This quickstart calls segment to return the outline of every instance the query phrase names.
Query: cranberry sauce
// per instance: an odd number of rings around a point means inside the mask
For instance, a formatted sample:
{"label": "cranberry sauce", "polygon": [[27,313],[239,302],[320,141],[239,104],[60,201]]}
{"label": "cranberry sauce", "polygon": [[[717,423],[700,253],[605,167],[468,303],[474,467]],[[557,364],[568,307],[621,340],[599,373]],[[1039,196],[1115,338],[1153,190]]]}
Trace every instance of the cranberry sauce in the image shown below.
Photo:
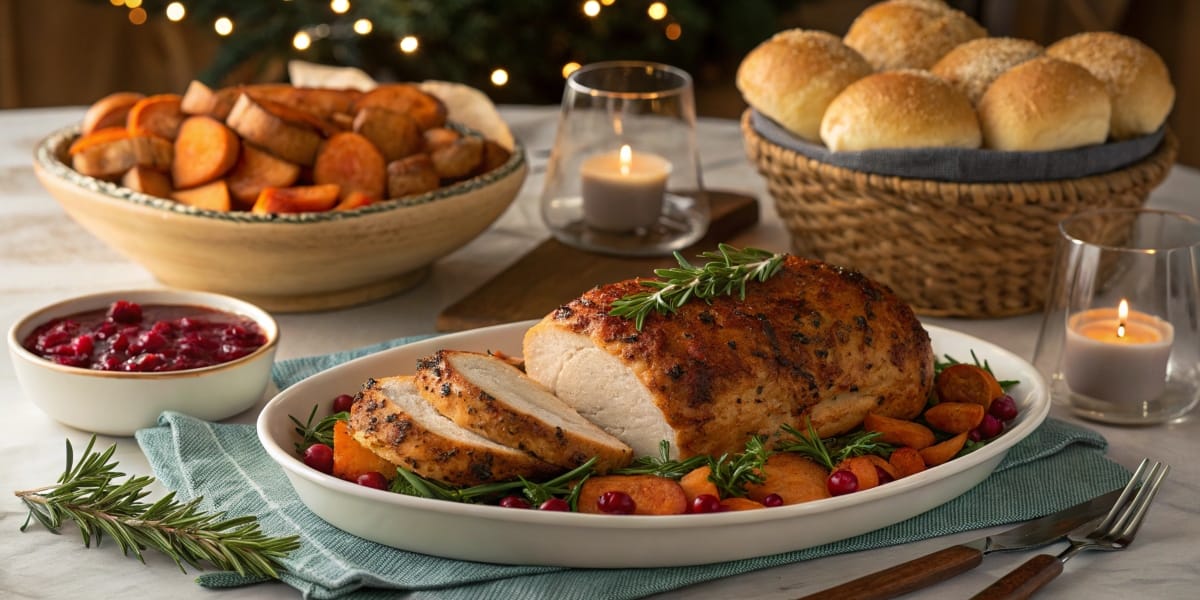
{"label": "cranberry sauce", "polygon": [[178,305],[141,305],[120,299],[105,309],[84,312],[52,320],[37,327],[23,342],[25,349],[58,364],[105,371],[150,372],[175,371],[204,367],[231,361],[251,353],[268,342],[266,336],[255,322],[245,317],[202,307]]}

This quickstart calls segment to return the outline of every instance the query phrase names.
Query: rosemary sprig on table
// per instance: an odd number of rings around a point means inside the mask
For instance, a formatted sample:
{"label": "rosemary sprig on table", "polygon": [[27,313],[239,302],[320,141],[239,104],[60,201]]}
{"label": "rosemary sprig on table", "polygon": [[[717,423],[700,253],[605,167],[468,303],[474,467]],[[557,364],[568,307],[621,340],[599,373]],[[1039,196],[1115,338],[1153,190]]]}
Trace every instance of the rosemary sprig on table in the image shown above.
{"label": "rosemary sprig on table", "polygon": [[131,553],[144,563],[143,550],[149,548],[167,555],[185,572],[184,563],[200,569],[205,563],[244,575],[278,578],[278,560],[299,547],[299,536],[276,538],[264,536],[254,516],[226,518],[224,513],[203,513],[198,507],[201,497],[185,503],[175,501],[173,491],[152,504],[141,501],[150,493],[144,489],[155,481],[149,476],[130,477],[120,484],[113,480],[126,474],[115,471],[117,463],[111,460],[115,445],[102,452],[92,452],[96,436],[92,436],[79,463],[74,463],[72,444],[67,440],[66,468],[55,484],[36,489],[13,492],[29,508],[29,515],[20,529],[24,532],[35,519],[51,532],[59,533],[64,520],[75,521],[87,548],[94,538],[98,547],[105,535],[113,538],[127,556]]}
{"label": "rosemary sprig on table", "polygon": [[661,280],[645,280],[640,283],[655,290],[630,294],[613,302],[609,314],[634,319],[636,329],[641,331],[646,317],[652,313],[667,314],[674,312],[692,298],[708,299],[716,296],[737,294],[741,299],[745,299],[746,285],[752,281],[764,281],[777,273],[785,255],[754,248],[740,249],[720,243],[717,251],[704,252],[699,256],[710,260],[702,266],[693,266],[679,252],[673,253],[680,267],[658,269],[654,271]]}
{"label": "rosemary sprig on table", "polygon": [[785,424],[780,428],[792,438],[783,440],[777,445],[777,450],[798,453],[810,458],[832,471],[837,464],[848,458],[868,454],[875,454],[884,456],[894,448],[890,444],[877,441],[881,433],[862,431],[840,437],[836,437],[823,440],[806,417],[806,432],[802,432],[791,426]]}

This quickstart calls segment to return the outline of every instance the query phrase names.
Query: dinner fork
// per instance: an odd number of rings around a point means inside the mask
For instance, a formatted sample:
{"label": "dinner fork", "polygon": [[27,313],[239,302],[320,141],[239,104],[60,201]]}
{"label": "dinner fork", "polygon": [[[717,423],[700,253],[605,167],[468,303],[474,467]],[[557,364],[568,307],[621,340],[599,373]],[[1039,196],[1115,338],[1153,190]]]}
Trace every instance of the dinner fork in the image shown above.
{"label": "dinner fork", "polygon": [[1117,551],[1127,548],[1132,541],[1170,467],[1157,461],[1151,464],[1149,459],[1144,459],[1139,466],[1110,510],[1102,519],[1085,524],[1068,535],[1069,547],[1057,555],[1041,554],[1030,559],[972,598],[972,600],[1015,600],[1028,598],[1061,573],[1067,560],[1085,550]]}

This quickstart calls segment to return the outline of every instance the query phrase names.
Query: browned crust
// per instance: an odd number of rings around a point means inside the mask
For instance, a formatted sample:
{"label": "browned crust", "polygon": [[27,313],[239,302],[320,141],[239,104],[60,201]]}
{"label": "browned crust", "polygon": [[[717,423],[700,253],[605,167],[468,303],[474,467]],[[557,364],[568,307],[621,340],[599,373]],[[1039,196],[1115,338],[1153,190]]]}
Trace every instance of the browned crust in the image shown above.
{"label": "browned crust", "polygon": [[[469,376],[453,366],[454,355],[469,354],[461,351],[440,350],[433,355],[419,361],[415,379],[418,390],[439,412],[459,425],[495,442],[522,450],[550,463],[569,469],[579,466],[594,456],[598,458],[596,469],[602,473],[628,464],[633,458],[631,448],[623,444],[615,447],[553,425],[489,394],[472,381]],[[516,367],[500,359],[496,359],[499,364],[515,371]],[[540,385],[530,379],[529,385]]]}
{"label": "browned crust", "polygon": [[630,319],[607,315],[613,301],[628,294],[647,290],[634,279],[598,287],[552,312],[545,320],[587,337],[628,366],[653,395],[668,425],[676,431],[680,456],[740,451],[750,434],[775,434],[784,422],[798,427],[820,402],[842,395],[873,394],[869,407],[860,402],[814,423],[823,436],[842,433],[860,424],[867,410],[900,418],[916,417],[926,402],[933,380],[933,356],[930,338],[908,305],[898,299],[890,289],[855,272],[789,255],[780,271],[765,283],[751,283],[744,301],[729,296],[687,303],[671,316],[651,315],[639,333]]}
{"label": "browned crust", "polygon": [[380,390],[382,380],[371,379],[366,382],[353,405],[348,424],[354,438],[389,462],[408,469],[424,477],[456,486],[469,486],[491,482],[511,480],[520,477],[540,479],[559,473],[561,469],[517,450],[507,452],[481,446],[477,446],[444,437],[430,430],[391,401]]}

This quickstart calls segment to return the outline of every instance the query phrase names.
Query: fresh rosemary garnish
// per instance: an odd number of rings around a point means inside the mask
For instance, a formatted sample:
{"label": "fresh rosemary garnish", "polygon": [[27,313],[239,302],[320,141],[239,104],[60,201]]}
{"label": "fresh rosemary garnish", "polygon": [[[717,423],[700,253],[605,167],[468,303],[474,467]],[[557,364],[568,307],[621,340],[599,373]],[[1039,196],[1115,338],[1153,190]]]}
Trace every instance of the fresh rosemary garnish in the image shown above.
{"label": "fresh rosemary garnish", "polygon": [[725,244],[718,244],[718,250],[701,253],[699,257],[711,260],[700,267],[693,266],[679,252],[673,253],[680,267],[655,269],[655,273],[662,280],[645,280],[640,283],[655,290],[630,294],[613,302],[609,314],[634,319],[636,330],[641,330],[645,320],[651,313],[666,314],[674,312],[692,298],[710,299],[717,296],[737,294],[741,299],[745,299],[746,285],[752,281],[765,281],[779,270],[785,255],[754,248],[739,249]]}
{"label": "fresh rosemary garnish", "polygon": [[613,470],[613,474],[649,474],[678,480],[691,471],[708,463],[710,458],[706,456],[694,456],[687,459],[680,460],[670,459],[670,445],[668,441],[661,440],[659,446],[660,453],[658,457],[645,456],[637,458],[628,466]]}
{"label": "fresh rosemary garnish", "polygon": [[303,454],[308,447],[318,443],[333,446],[333,429],[336,422],[340,420],[345,420],[349,418],[349,412],[338,412],[321,419],[314,424],[314,420],[319,406],[314,405],[306,422],[302,423],[292,415],[288,416],[296,426],[295,431],[301,436],[301,440],[295,444],[297,454]]}
{"label": "fresh rosemary garnish", "polygon": [[869,454],[874,454],[886,457],[895,448],[888,444],[876,440],[881,434],[877,432],[860,431],[845,436],[823,439],[819,435],[807,417],[805,421],[807,432],[802,432],[789,425],[784,425],[780,428],[793,439],[780,441],[775,448],[780,451],[794,452],[810,457],[831,471],[836,465],[849,458]]}
{"label": "fresh rosemary garnish", "polygon": [[[935,358],[934,365],[934,370],[935,376],[947,367],[963,362],[947,354],[943,356],[944,360],[939,360]],[[995,377],[995,375],[986,359],[981,362],[973,350],[969,351],[974,365],[983,369]],[[1020,383],[1019,380],[1001,380],[997,378],[997,380],[1002,389],[1007,392],[1010,388]]]}
{"label": "fresh rosemary garnish", "polygon": [[201,570],[204,563],[243,575],[278,578],[279,560],[300,546],[298,535],[276,538],[264,536],[254,516],[225,518],[225,513],[202,513],[198,507],[202,497],[185,503],[176,501],[173,491],[152,504],[141,501],[150,493],[144,489],[156,480],[147,476],[128,477],[122,484],[112,481],[126,474],[115,471],[117,463],[111,460],[116,444],[101,452],[93,452],[93,435],[79,463],[74,463],[72,444],[67,440],[66,468],[54,485],[14,493],[30,510],[20,530],[25,531],[34,519],[52,532],[59,533],[64,520],[75,521],[86,547],[91,547],[93,538],[98,547],[105,535],[113,538],[127,556],[131,553],[144,563],[143,550],[149,548],[167,555],[185,572],[184,563]]}
{"label": "fresh rosemary garnish", "polygon": [[393,492],[413,496],[466,503],[492,499],[510,492],[519,491],[536,506],[550,497],[564,497],[575,510],[577,495],[583,481],[592,474],[597,458],[593,457],[579,466],[548,481],[537,483],[523,479],[456,488],[425,478],[403,467],[397,467],[398,476],[393,481],[389,489]]}
{"label": "fresh rosemary garnish", "polygon": [[744,453],[734,455],[724,454],[718,458],[709,458],[710,474],[709,479],[715,483],[722,497],[742,497],[746,495],[745,485],[748,483],[761,484],[765,481],[761,470],[772,452],[765,446],[765,437],[756,435],[747,440]]}

